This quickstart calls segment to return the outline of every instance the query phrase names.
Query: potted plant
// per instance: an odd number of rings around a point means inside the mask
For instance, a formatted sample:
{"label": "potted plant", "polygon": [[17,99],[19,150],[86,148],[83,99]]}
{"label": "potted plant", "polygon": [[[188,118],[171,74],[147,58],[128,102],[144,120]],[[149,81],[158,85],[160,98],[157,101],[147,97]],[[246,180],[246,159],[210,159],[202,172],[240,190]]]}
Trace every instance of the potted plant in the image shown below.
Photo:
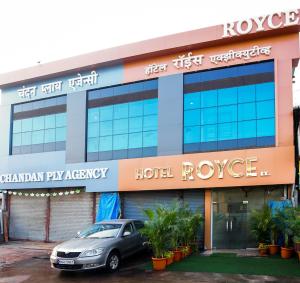
{"label": "potted plant", "polygon": [[152,247],[153,253],[152,261],[154,270],[165,270],[167,261],[165,256],[166,250],[166,245],[168,234],[168,227],[166,221],[167,220],[164,214],[157,208],[155,210],[149,209],[145,209],[144,212],[148,218],[143,229],[141,229],[141,233],[147,237],[150,245]]}
{"label": "potted plant", "polygon": [[277,244],[278,231],[279,233],[275,217],[272,216],[271,227],[271,244],[269,246],[269,251],[270,255],[275,255],[279,252],[280,248],[281,247]]}
{"label": "potted plant", "polygon": [[264,204],[261,210],[255,210],[251,212],[250,220],[251,230],[251,231],[256,238],[259,244],[258,248],[260,256],[261,255],[265,255],[267,252],[267,246],[270,242],[270,232],[271,228],[272,218],[271,210],[268,205]]}
{"label": "potted plant", "polygon": [[285,208],[277,211],[275,215],[275,220],[278,226],[279,230],[282,234],[284,237],[284,247],[281,247],[281,257],[285,259],[286,259],[290,258],[293,254],[293,248],[291,244],[291,240],[293,236],[293,230],[295,219],[295,209],[291,207],[287,207]]}
{"label": "potted plant", "polygon": [[164,255],[166,259],[166,264],[167,266],[173,263],[174,259],[174,252],[170,251],[166,251]]}
{"label": "potted plant", "polygon": [[260,257],[261,256],[266,256],[268,253],[268,244],[260,243],[258,247]]}

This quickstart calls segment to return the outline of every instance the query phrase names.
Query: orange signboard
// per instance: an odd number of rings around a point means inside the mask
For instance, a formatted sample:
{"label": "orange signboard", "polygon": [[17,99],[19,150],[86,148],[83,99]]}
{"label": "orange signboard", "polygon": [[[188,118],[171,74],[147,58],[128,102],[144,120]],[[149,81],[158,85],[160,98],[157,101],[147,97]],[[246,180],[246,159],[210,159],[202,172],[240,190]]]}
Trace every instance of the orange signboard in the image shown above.
{"label": "orange signboard", "polygon": [[293,184],[295,179],[294,152],[294,147],[273,147],[275,148],[252,149],[217,152],[201,153],[136,159],[122,160],[119,161],[119,191],[152,190],[182,189],[185,188],[203,188],[226,187],[267,185],[278,184]]}

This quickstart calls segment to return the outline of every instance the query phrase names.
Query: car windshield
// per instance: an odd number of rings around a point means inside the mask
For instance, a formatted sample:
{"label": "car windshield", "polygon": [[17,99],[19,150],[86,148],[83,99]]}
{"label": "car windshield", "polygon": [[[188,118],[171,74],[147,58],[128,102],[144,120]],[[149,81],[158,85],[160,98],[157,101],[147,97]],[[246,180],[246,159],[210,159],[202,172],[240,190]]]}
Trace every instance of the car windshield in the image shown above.
{"label": "car windshield", "polygon": [[120,230],[120,229],[122,225],[120,224],[95,224],[93,225],[87,229],[79,233],[77,237],[82,238],[97,238],[101,239],[106,238],[115,238]]}

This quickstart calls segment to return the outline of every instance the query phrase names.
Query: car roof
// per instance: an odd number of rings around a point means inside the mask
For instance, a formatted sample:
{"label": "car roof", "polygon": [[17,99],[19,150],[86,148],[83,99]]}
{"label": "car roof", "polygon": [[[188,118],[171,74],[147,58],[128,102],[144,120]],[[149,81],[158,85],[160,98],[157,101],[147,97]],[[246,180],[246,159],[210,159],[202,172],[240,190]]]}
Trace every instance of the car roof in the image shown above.
{"label": "car roof", "polygon": [[111,220],[107,220],[96,222],[97,224],[99,223],[106,224],[110,224],[112,223],[117,224],[115,223],[120,224],[124,224],[134,221],[141,221],[143,220],[133,219],[113,219]]}

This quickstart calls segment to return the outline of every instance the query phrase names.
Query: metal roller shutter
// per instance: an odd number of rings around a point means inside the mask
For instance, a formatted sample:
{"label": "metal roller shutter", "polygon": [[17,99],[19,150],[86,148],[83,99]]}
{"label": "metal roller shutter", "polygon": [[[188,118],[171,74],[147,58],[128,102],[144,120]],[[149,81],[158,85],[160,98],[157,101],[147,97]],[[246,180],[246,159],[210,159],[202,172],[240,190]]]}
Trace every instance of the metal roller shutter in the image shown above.
{"label": "metal roller shutter", "polygon": [[52,241],[56,241],[67,240],[73,237],[75,237],[77,232],[82,230],[86,228],[93,223],[92,215],[93,203],[93,193],[83,193],[76,195],[61,196],[51,197],[50,205],[51,209],[50,217],[49,240]]}
{"label": "metal roller shutter", "polygon": [[154,208],[156,204],[160,204],[171,205],[172,201],[178,199],[180,195],[178,191],[153,191],[149,192],[135,192],[123,193],[121,196],[122,201],[123,217],[121,218],[126,218],[130,219],[133,218],[143,220],[147,219],[143,212],[143,209],[150,208]]}
{"label": "metal roller shutter", "polygon": [[37,240],[44,241],[45,239],[46,208],[47,198],[43,197],[33,197],[15,196],[11,196],[10,213],[10,223],[9,234],[10,238],[15,239]]}

